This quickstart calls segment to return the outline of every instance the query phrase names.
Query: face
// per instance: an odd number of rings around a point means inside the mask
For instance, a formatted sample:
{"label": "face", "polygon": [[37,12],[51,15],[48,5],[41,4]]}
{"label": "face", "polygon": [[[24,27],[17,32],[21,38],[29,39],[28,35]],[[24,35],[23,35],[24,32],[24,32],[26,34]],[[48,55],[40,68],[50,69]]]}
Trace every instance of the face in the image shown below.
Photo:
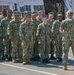
{"label": "face", "polygon": [[12,12],[8,12],[10,13],[7,13],[7,16],[12,17]]}
{"label": "face", "polygon": [[67,14],[66,17],[72,18],[73,17],[73,13],[69,13],[71,14]]}
{"label": "face", "polygon": [[17,20],[19,20],[19,15],[14,15],[14,18]]}
{"label": "face", "polygon": [[43,14],[41,10],[39,13],[38,11],[38,15],[41,16],[43,16],[41,15]]}
{"label": "face", "polygon": [[62,20],[62,15],[58,16],[58,19],[61,20]]}
{"label": "face", "polygon": [[47,23],[47,19],[45,18],[43,18],[43,23]]}
{"label": "face", "polygon": [[36,20],[36,15],[33,15],[31,16],[32,20]]}
{"label": "face", "polygon": [[50,15],[48,16],[49,20],[53,20],[53,15]]}
{"label": "face", "polygon": [[26,22],[29,23],[31,22],[31,19],[30,18],[26,18]]}

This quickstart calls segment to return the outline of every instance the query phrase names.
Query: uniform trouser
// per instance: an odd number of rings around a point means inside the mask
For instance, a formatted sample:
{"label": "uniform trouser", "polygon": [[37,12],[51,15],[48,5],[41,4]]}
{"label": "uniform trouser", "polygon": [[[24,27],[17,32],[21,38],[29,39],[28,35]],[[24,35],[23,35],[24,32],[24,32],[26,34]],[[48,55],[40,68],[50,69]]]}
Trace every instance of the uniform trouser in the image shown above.
{"label": "uniform trouser", "polygon": [[3,45],[3,41],[0,37],[0,56],[1,60],[4,55]]}
{"label": "uniform trouser", "polygon": [[11,43],[12,47],[12,51],[11,54],[12,58],[19,57],[17,58],[22,58],[22,52],[21,43],[20,39],[16,39],[18,38],[14,39],[13,43],[12,41]]}
{"label": "uniform trouser", "polygon": [[39,45],[37,39],[36,40],[34,46],[33,52],[33,56],[39,56]]}
{"label": "uniform trouser", "polygon": [[55,39],[56,52],[56,57],[58,58],[62,58],[62,39],[60,38],[59,38]]}
{"label": "uniform trouser", "polygon": [[50,43],[41,42],[41,44],[39,44],[39,51],[41,59],[45,59],[49,58],[50,47]]}
{"label": "uniform trouser", "polygon": [[9,38],[7,36],[3,39],[4,49],[4,55],[10,55],[11,54],[11,50],[9,50]]}
{"label": "uniform trouser", "polygon": [[50,54],[52,54],[53,56],[54,52],[54,41],[53,39],[50,43]]}
{"label": "uniform trouser", "polygon": [[33,43],[27,42],[25,43],[27,44],[23,44],[22,42],[23,55],[23,61],[25,61],[31,58],[33,53]]}
{"label": "uniform trouser", "polygon": [[63,41],[63,48],[62,46],[63,50],[63,64],[67,64],[68,60],[68,54],[70,46],[71,46],[73,55],[74,57],[74,40],[70,40],[68,39],[65,41]]}

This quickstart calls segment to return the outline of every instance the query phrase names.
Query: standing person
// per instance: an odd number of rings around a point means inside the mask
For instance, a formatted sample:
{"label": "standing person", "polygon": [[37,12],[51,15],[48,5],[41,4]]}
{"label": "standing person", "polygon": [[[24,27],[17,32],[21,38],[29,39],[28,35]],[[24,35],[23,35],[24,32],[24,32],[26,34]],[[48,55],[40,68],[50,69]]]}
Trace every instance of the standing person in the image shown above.
{"label": "standing person", "polygon": [[8,26],[8,30],[7,28],[8,32],[8,34],[11,42],[12,48],[12,54],[11,52],[12,58],[12,62],[15,63],[16,61],[16,53],[18,53],[18,61],[20,61],[21,63],[22,57],[22,52],[21,47],[21,43],[19,35],[19,29],[21,22],[19,19],[21,17],[19,15],[21,14],[17,11],[15,11],[14,14],[14,19],[11,21],[10,22]]}
{"label": "standing person", "polygon": [[9,50],[9,38],[7,33],[7,29],[9,22],[13,19],[11,18],[12,16],[12,10],[8,9],[10,10],[7,10],[7,18],[6,16],[3,20],[2,18],[1,24],[2,34],[3,38],[4,50],[4,55],[6,60],[10,60],[9,59],[11,56],[10,52],[11,53]]}
{"label": "standing person", "polygon": [[25,22],[24,22],[20,25],[20,29],[19,32],[20,38],[22,42],[23,56],[23,65],[28,64],[32,64],[34,63],[30,60],[32,57],[33,50],[34,40],[34,25],[31,21],[29,13],[28,13],[26,18]]}
{"label": "standing person", "polygon": [[61,23],[60,32],[61,32],[63,36],[62,40],[63,42],[62,47],[63,45],[63,58],[64,70],[67,70],[67,66],[68,58],[69,47],[71,46],[72,47],[73,57],[74,55],[74,24],[73,15],[73,11],[69,10],[66,12],[66,19]]}
{"label": "standing person", "polygon": [[62,36],[59,30],[62,20],[62,16],[63,18],[62,13],[59,13],[58,16],[58,21],[57,19],[54,23],[53,21],[52,30],[53,36],[55,39],[56,52],[57,62],[62,61]]}
{"label": "standing person", "polygon": [[[39,53],[39,47],[37,39],[37,38],[36,36],[36,40],[35,49],[35,55],[34,53],[35,57],[35,60],[40,60]],[[41,23],[42,23],[43,14],[42,10],[39,10],[38,12],[38,16],[36,18],[38,25]]]}
{"label": "standing person", "polygon": [[37,52],[37,46],[38,44],[36,35],[38,24],[39,24],[36,18],[36,13],[34,11],[31,15],[31,21],[34,25],[34,32],[35,40],[34,47],[33,51],[32,60],[38,61],[39,59],[38,60],[38,56],[39,52],[37,55],[38,50]]}
{"label": "standing person", "polygon": [[[54,37],[51,35],[53,35],[51,31],[50,38],[50,55],[51,53],[50,59],[52,60],[56,60],[56,58],[54,56]],[[52,25],[55,20],[54,19],[53,20],[54,16],[53,12],[50,12],[48,15],[48,22],[50,25],[51,30],[52,29]]]}
{"label": "standing person", "polygon": [[50,43],[50,30],[51,32],[50,26],[47,22],[47,18],[43,18],[43,22],[39,24],[37,30],[37,34],[36,34],[38,38],[36,39],[38,39],[39,47],[39,51],[41,59],[41,63],[49,63],[50,61],[49,62],[49,57]]}
{"label": "standing person", "polygon": [[7,16],[7,10],[5,9],[3,9],[2,14],[0,16],[0,59],[3,59],[4,61],[4,51],[3,42],[3,38],[1,26],[1,20]]}

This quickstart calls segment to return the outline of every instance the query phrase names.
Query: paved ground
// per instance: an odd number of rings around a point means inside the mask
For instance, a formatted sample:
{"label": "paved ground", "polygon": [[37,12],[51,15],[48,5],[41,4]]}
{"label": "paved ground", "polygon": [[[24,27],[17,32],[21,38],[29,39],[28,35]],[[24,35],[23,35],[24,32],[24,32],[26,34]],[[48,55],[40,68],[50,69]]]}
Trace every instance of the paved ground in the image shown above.
{"label": "paved ground", "polygon": [[62,68],[63,66],[61,62],[60,63],[55,61],[51,61],[51,63],[49,64],[41,64],[40,62],[36,62],[32,65],[22,65],[22,63],[16,63],[8,62],[0,61],[0,75],[73,75],[74,73],[74,58],[72,57],[72,53],[70,50],[69,55],[69,59],[68,66],[68,70],[66,71],[65,72]]}

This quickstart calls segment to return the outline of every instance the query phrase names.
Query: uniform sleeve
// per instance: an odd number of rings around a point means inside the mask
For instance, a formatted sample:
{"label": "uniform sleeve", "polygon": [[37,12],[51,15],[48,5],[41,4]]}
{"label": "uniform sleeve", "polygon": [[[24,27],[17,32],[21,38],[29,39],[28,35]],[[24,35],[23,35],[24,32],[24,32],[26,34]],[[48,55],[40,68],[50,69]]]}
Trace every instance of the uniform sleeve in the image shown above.
{"label": "uniform sleeve", "polygon": [[36,33],[35,30],[36,32],[35,28],[35,24],[33,22],[33,38],[35,41],[36,37]]}
{"label": "uniform sleeve", "polygon": [[[24,30],[26,29],[23,29],[23,24],[20,24],[19,32],[20,40],[25,40],[25,33]],[[25,27],[24,26],[24,28],[25,28]]]}
{"label": "uniform sleeve", "polygon": [[62,29],[62,32],[65,28],[65,23],[66,25],[65,21],[66,20],[62,21],[60,28],[61,31]]}
{"label": "uniform sleeve", "polygon": [[1,20],[0,29],[0,34],[2,37],[4,32],[3,31],[4,20]]}
{"label": "uniform sleeve", "polygon": [[56,24],[56,20],[55,22],[53,22],[51,30],[51,36],[54,37],[55,37],[56,27],[55,28]]}
{"label": "uniform sleeve", "polygon": [[10,22],[7,28],[7,34],[8,34],[10,39],[13,38],[14,38],[13,35],[14,30],[13,32],[13,26],[11,22]]}
{"label": "uniform sleeve", "polygon": [[40,25],[38,25],[36,36],[37,36],[37,40],[40,40]]}

